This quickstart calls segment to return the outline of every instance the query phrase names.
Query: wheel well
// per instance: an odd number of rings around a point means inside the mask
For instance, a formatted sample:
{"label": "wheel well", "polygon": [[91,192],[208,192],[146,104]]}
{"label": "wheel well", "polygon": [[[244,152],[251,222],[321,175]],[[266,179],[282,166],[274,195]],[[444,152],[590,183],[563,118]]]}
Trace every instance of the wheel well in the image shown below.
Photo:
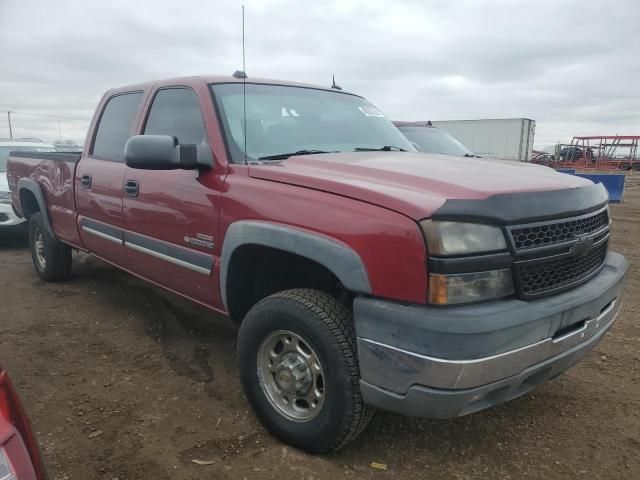
{"label": "wheel well", "polygon": [[227,304],[230,316],[235,322],[240,322],[252,306],[262,299],[274,293],[294,288],[310,288],[326,292],[335,297],[350,307],[352,298],[332,272],[318,262],[299,255],[274,248],[260,245],[243,245],[234,251],[230,260],[226,282]]}
{"label": "wheel well", "polygon": [[24,188],[19,191],[21,209],[22,211],[22,216],[28,220],[33,213],[40,211],[39,205],[35,196],[32,192]]}

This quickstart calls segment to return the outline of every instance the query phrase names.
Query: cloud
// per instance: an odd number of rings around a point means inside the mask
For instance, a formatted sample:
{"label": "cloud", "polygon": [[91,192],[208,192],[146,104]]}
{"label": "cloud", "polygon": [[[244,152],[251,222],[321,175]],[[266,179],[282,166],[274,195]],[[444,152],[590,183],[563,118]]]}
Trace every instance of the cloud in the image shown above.
{"label": "cloud", "polygon": [[[447,119],[525,117],[537,120],[536,144],[542,146],[577,135],[595,134],[640,133],[640,100],[636,87],[640,72],[636,54],[640,49],[640,3],[635,0],[621,0],[612,5],[597,1],[465,1],[346,1],[246,0],[247,71],[249,75],[329,85],[332,73],[343,88],[364,95],[394,119]],[[241,66],[240,2],[223,1],[80,1],[0,0],[0,110],[58,115],[61,119],[15,113],[13,121],[17,135],[57,139],[60,130],[62,137],[81,140],[98,99],[108,88],[154,79],[203,73],[230,74]],[[0,136],[6,128],[5,115],[0,115]]]}

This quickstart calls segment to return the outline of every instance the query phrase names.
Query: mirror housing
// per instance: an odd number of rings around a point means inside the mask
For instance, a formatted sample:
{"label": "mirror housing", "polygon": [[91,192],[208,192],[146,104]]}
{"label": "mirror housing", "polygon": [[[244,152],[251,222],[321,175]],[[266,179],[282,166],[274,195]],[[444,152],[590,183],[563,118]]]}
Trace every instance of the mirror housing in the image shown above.
{"label": "mirror housing", "polygon": [[198,149],[196,145],[180,145],[176,137],[165,135],[137,135],[129,138],[125,145],[124,156],[126,165],[131,168],[153,170],[172,170],[179,169],[192,170],[199,167],[198,160]]}

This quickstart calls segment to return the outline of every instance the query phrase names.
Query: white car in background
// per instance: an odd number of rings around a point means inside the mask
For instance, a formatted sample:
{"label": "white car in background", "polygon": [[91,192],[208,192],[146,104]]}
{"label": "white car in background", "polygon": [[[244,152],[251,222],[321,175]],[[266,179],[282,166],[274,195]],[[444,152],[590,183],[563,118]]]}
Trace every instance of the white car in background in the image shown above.
{"label": "white car in background", "polygon": [[55,152],[58,150],[52,145],[43,142],[37,139],[0,139],[0,230],[19,225],[26,221],[18,216],[14,213],[11,203],[11,197],[6,173],[7,165],[7,161],[10,152],[15,151]]}

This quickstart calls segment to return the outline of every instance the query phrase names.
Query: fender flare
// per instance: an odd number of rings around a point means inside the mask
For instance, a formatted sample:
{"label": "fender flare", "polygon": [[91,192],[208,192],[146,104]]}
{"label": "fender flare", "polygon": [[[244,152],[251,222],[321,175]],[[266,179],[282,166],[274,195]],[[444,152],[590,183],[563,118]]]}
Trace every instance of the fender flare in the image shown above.
{"label": "fender flare", "polygon": [[343,243],[322,235],[298,228],[280,224],[258,221],[239,221],[229,225],[224,239],[220,263],[220,289],[223,303],[228,312],[227,291],[227,283],[230,261],[236,249],[244,245],[260,245],[296,254],[314,261],[329,269],[347,289],[357,292],[371,294],[371,288],[367,272],[360,256],[351,248]]}
{"label": "fender flare", "polygon": [[[26,178],[20,178],[17,183],[17,190],[20,198],[23,190],[27,190],[33,194],[38,205],[40,213],[42,214],[44,226],[51,237],[55,239],[56,238],[49,217],[45,199],[40,185],[32,179]],[[21,213],[23,217],[26,217],[21,204]]]}

